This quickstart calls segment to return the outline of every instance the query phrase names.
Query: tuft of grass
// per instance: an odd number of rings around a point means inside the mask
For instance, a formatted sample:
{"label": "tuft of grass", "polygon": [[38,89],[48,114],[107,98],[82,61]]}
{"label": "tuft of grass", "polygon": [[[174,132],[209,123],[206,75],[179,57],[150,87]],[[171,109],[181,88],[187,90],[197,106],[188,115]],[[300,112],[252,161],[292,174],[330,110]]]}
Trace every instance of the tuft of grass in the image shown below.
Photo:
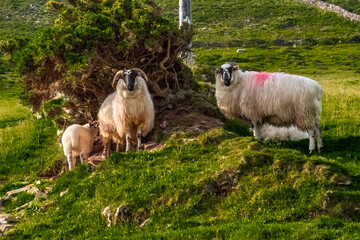
{"label": "tuft of grass", "polygon": [[228,130],[229,131],[235,133],[240,136],[250,136],[252,135],[249,129],[249,125],[248,125],[241,121],[237,119],[226,119],[224,123],[224,129]]}

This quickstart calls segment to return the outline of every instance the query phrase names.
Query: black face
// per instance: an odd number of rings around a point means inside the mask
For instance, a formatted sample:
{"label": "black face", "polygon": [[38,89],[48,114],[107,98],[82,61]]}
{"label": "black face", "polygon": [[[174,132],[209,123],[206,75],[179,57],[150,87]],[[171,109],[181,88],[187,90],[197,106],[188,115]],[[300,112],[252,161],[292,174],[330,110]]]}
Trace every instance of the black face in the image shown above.
{"label": "black face", "polygon": [[126,85],[128,90],[131,91],[133,91],[134,90],[135,82],[136,77],[140,74],[137,71],[133,70],[126,70],[128,71],[124,71],[124,81]]}
{"label": "black face", "polygon": [[223,81],[225,86],[230,86],[233,72],[234,68],[234,67],[228,64],[225,64],[218,69],[218,70],[221,75]]}

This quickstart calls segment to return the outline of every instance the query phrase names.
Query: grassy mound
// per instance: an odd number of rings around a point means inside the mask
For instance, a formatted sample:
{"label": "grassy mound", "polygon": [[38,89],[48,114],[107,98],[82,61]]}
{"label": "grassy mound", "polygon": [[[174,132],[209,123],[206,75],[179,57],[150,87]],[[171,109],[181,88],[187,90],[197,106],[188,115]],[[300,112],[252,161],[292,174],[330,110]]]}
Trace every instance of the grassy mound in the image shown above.
{"label": "grassy mound", "polygon": [[[26,210],[23,219],[9,235],[9,239],[42,238],[78,238],[95,239],[105,237],[113,237],[143,239],[167,237],[171,239],[186,238],[196,239],[213,237],[238,239],[253,236],[257,239],[270,238],[300,238],[318,239],[343,237],[354,238],[359,237],[360,228],[357,223],[360,219],[359,209],[360,185],[359,171],[346,165],[319,155],[307,156],[306,151],[294,150],[256,141],[251,137],[241,137],[220,128],[199,136],[195,141],[187,142],[180,138],[171,138],[164,149],[156,152],[144,152],[124,154],[118,153],[94,170],[84,164],[63,175],[57,180],[49,197],[35,201]],[[127,206],[129,210],[127,217],[119,221],[115,227],[107,228],[105,219],[101,218],[101,212],[107,206],[114,208],[121,206]],[[146,219],[150,219],[143,227],[139,227]],[[60,193],[67,190],[66,194],[60,197]]]}

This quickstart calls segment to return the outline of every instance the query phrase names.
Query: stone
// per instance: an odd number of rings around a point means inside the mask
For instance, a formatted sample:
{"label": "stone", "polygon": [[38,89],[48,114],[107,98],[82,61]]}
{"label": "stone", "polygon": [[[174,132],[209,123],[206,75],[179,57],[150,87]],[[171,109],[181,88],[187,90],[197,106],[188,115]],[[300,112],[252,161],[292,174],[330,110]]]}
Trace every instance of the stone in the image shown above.
{"label": "stone", "polygon": [[149,217],[148,219],[144,220],[140,225],[141,228],[145,226],[148,221],[149,223],[150,219]]}
{"label": "stone", "polygon": [[4,225],[0,225],[0,230],[3,234],[4,233],[9,230],[15,227],[13,226],[15,225],[10,224],[6,224]]}
{"label": "stone", "polygon": [[237,49],[237,53],[241,53],[246,52],[246,49]]}
{"label": "stone", "polygon": [[108,222],[107,227],[111,227],[112,221],[112,212],[110,208],[110,206],[108,206],[102,211],[101,215],[102,213],[102,215],[107,221]]}
{"label": "stone", "polygon": [[60,193],[60,196],[62,196],[66,194],[67,192],[68,194],[68,189]]}
{"label": "stone", "polygon": [[164,121],[160,124],[160,126],[162,129],[166,129],[169,125],[169,122],[166,120]]}

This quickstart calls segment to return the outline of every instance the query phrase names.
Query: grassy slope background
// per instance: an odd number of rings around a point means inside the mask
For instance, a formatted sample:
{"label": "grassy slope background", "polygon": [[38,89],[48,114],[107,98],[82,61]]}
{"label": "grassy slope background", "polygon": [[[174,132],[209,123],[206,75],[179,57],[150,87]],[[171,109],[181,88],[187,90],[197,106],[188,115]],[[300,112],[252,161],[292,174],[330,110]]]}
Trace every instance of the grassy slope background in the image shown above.
{"label": "grassy slope background", "polygon": [[[194,71],[198,79],[213,84],[213,70],[226,61],[236,61],[243,70],[280,71],[308,76],[318,81],[324,88],[322,126],[326,148],[322,154],[307,155],[307,141],[284,143],[266,143],[236,134],[242,129],[234,122],[228,121],[224,130],[214,130],[188,142],[189,135],[174,134],[164,149],[153,153],[145,152],[113,155],[110,159],[95,170],[81,165],[74,171],[64,174],[55,182],[43,179],[38,188],[53,187],[52,193],[46,198],[40,198],[19,212],[14,209],[34,199],[33,195],[25,193],[5,203],[5,211],[22,217],[21,221],[9,235],[10,239],[40,238],[45,239],[84,238],[88,239],[111,238],[157,239],[162,237],[177,239],[191,238],[276,239],[359,239],[360,155],[360,111],[360,47],[354,41],[359,34],[359,24],[341,19],[334,14],[321,11],[293,1],[269,1],[262,0],[242,2],[234,1],[193,1],[193,15],[195,27],[198,33],[195,39],[195,54],[196,64]],[[62,155],[54,140],[56,130],[50,121],[34,119],[27,108],[20,105],[16,97],[21,91],[16,74],[10,73],[4,63],[1,64],[0,152],[1,178],[7,182],[0,187],[0,196],[11,190],[33,182]],[[99,213],[107,206],[114,208],[125,204],[131,208],[131,215],[119,223],[116,227],[108,228]],[[7,29],[2,37],[7,38],[14,35],[30,34],[34,26],[31,21],[25,21]],[[12,3],[17,7],[13,13],[22,16],[31,4],[43,3],[39,1],[19,0]],[[165,6],[165,13],[172,18],[177,15],[177,1],[158,1]],[[1,9],[14,9],[9,1],[1,1]],[[151,220],[142,228],[138,225],[147,218]],[[236,53],[237,48],[246,48],[246,53]],[[68,193],[62,197],[58,194],[67,189]]]}

